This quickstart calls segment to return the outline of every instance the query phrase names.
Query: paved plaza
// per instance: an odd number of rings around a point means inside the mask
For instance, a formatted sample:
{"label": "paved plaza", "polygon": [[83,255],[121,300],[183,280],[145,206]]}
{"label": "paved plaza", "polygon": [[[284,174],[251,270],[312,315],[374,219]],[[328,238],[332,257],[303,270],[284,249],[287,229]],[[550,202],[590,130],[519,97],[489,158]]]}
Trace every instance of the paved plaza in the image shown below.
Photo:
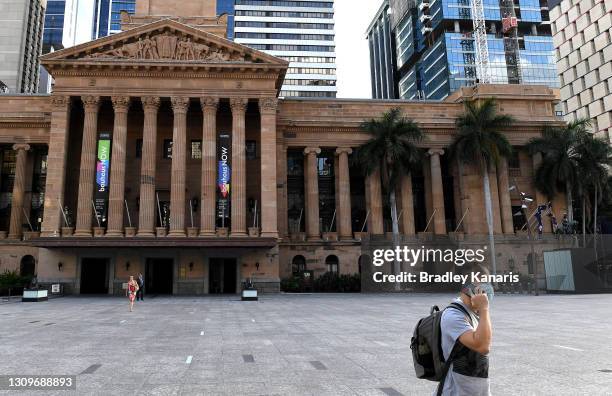
{"label": "paved plaza", "polygon": [[[430,395],[435,383],[415,379],[409,345],[413,327],[419,317],[427,313],[430,305],[447,303],[453,296],[437,294],[400,295],[279,295],[265,296],[257,302],[242,302],[236,297],[156,297],[137,304],[133,313],[128,312],[127,299],[110,297],[64,297],[41,303],[0,303],[0,374],[77,375],[77,391],[43,392],[53,394],[233,395]],[[612,389],[612,295],[542,296],[497,295],[493,303],[494,340],[491,358],[492,391],[494,395],[609,395]],[[24,394],[28,392],[6,392],[0,394]]]}

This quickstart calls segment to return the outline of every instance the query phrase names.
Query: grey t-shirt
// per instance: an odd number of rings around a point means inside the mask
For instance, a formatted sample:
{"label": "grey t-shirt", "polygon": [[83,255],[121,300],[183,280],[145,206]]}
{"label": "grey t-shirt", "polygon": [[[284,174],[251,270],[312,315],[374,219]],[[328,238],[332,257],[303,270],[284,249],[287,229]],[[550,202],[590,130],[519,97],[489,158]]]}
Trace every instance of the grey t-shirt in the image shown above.
{"label": "grey t-shirt", "polygon": [[[442,315],[441,322],[441,341],[444,358],[447,360],[451,352],[456,341],[463,333],[473,330],[478,326],[478,322],[476,314],[457,297],[453,302],[461,304],[470,314],[474,328],[470,323],[463,312],[457,309],[451,308],[445,310]],[[490,396],[490,386],[488,378],[472,377],[460,374],[453,371],[453,365],[451,364],[444,386],[443,393],[444,396]]]}

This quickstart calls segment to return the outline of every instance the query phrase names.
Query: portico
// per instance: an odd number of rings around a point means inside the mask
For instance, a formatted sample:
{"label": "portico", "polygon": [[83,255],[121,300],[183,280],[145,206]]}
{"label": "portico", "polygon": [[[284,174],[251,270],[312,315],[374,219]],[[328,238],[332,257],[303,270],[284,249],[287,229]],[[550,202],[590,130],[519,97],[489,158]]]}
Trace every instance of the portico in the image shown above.
{"label": "portico", "polygon": [[[517,118],[515,129],[506,133],[520,155],[499,165],[490,177],[497,236],[510,244],[517,236],[513,207],[520,203],[510,195],[509,184],[517,183],[522,191],[535,191],[532,181],[534,160],[521,148],[546,125],[557,123],[553,113],[554,93],[546,87],[484,86],[463,89],[442,102],[297,99],[277,98],[289,63],[227,40],[206,30],[206,26],[158,17],[133,17],[124,32],[43,56],[42,63],[56,80],[52,96],[0,97],[0,140],[3,165],[12,170],[10,187],[0,173],[7,220],[0,231],[0,259],[31,255],[36,260],[39,282],[61,283],[78,294],[84,269],[103,264],[108,266],[106,290],[117,293],[126,276],[171,264],[156,276],[172,273],[174,293],[209,293],[210,278],[235,272],[237,284],[251,277],[262,291],[278,291],[281,278],[290,277],[295,267],[311,270],[318,276],[331,270],[344,274],[358,273],[364,241],[390,239],[391,224],[386,185],[378,172],[365,176],[352,159],[357,148],[369,138],[359,124],[396,107],[420,125],[426,136],[420,147],[424,155],[423,168],[403,177],[397,189],[402,244],[420,244],[426,240],[486,235],[484,216],[474,215],[483,209],[482,178],[476,169],[461,167],[448,156],[456,116],[463,111],[463,102],[496,96],[502,109]],[[34,196],[44,197],[44,205],[34,211]]]}

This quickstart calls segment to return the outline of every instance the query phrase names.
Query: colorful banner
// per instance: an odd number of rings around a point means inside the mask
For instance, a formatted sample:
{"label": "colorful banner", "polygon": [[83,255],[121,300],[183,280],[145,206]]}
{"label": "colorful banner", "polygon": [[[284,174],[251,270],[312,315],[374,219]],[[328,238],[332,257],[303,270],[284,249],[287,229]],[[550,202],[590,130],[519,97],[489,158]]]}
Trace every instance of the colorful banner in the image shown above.
{"label": "colorful banner", "polygon": [[218,162],[217,183],[218,190],[217,199],[217,216],[220,220],[220,226],[224,227],[228,224],[226,220],[230,217],[230,197],[231,175],[231,138],[229,134],[221,133],[218,138],[217,153]]}
{"label": "colorful banner", "polygon": [[98,141],[96,172],[96,188],[94,201],[94,205],[101,224],[105,223],[106,219],[110,166],[111,146],[111,135],[108,133],[100,133]]}

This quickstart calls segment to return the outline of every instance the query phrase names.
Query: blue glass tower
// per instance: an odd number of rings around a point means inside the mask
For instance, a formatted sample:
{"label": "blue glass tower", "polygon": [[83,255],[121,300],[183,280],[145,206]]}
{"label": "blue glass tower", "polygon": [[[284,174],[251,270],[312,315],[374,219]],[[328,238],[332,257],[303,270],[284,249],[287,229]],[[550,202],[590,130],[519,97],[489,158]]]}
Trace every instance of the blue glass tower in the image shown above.
{"label": "blue glass tower", "polygon": [[[441,100],[462,86],[473,85],[478,80],[474,44],[470,0],[388,0],[391,11],[391,30],[395,53],[395,79],[397,87],[395,98]],[[514,0],[514,13],[517,21],[516,37],[512,43],[503,30],[502,18],[509,15],[501,5],[504,0],[483,0],[489,58],[489,68],[493,83],[502,84],[516,83],[545,85],[559,87],[546,0]]]}
{"label": "blue glass tower", "polygon": [[48,0],[45,12],[45,17],[43,35],[43,53],[47,53],[52,49],[57,50],[63,48],[62,42],[63,34],[65,10],[65,0]]}
{"label": "blue glass tower", "polygon": [[217,15],[228,14],[227,38],[233,41],[234,35],[234,27],[235,5],[235,0],[217,0]]}
{"label": "blue glass tower", "polygon": [[92,35],[93,39],[107,36],[121,31],[120,22],[120,14],[122,10],[124,10],[133,15],[135,11],[135,4],[136,0],[96,0],[94,11],[94,21]]}

